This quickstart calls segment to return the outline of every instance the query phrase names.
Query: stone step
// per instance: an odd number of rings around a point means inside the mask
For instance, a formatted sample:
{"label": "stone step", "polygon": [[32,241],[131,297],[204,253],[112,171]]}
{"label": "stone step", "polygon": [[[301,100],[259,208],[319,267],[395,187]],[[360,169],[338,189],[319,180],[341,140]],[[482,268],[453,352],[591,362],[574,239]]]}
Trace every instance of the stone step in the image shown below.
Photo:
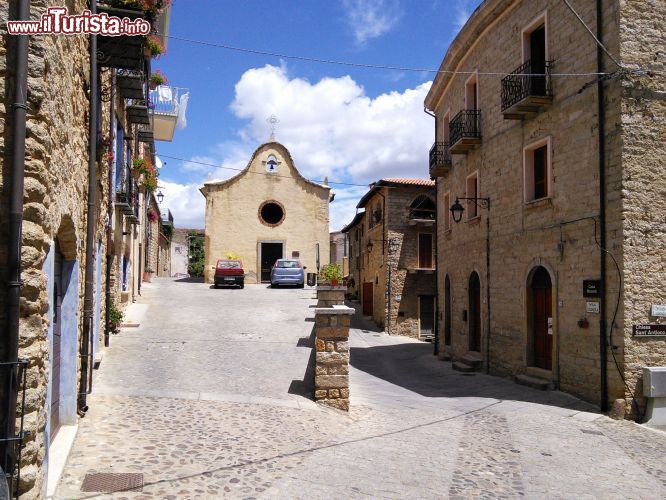
{"label": "stone step", "polygon": [[547,390],[551,389],[551,385],[550,381],[544,379],[522,374],[515,376],[515,382],[521,385],[527,386],[539,390]]}
{"label": "stone step", "polygon": [[482,361],[481,359],[474,356],[468,355],[462,357],[457,360],[458,361],[467,365],[471,367],[476,370],[477,369],[481,367]]}
{"label": "stone step", "polygon": [[455,361],[454,363],[453,361],[452,367],[454,370],[466,373],[475,372],[475,368],[465,363],[463,363],[459,361]]}
{"label": "stone step", "polygon": [[452,357],[450,353],[444,352],[440,352],[438,355],[438,359],[444,361],[451,361],[452,359]]}

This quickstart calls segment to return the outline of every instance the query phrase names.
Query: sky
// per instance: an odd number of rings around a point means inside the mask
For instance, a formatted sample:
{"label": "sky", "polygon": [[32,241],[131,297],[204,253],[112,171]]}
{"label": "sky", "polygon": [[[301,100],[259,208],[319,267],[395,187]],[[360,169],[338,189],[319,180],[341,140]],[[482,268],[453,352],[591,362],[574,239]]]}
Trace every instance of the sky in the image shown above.
{"label": "sky", "polygon": [[269,140],[271,132],[267,119],[274,114],[279,120],[275,133],[276,140],[289,148],[297,168],[305,177],[318,182],[327,176],[336,196],[330,207],[331,231],[339,230],[354,217],[356,204],[371,182],[386,177],[428,177],[428,153],[434,139],[434,120],[423,111],[423,102],[434,77],[434,73],[350,67],[240,52],[188,41],[184,39],[288,55],[396,67],[438,69],[451,41],[481,0],[173,0],[167,53],[153,62],[153,70],[160,69],[167,76],[170,85],[190,91],[185,128],[176,130],[173,142],[156,142],[158,156],[166,163],[160,171],[159,186],[165,197],[162,206],[172,210],[176,227],[204,228],[205,203],[199,189],[205,181],[229,178],[246,166],[255,148]]}

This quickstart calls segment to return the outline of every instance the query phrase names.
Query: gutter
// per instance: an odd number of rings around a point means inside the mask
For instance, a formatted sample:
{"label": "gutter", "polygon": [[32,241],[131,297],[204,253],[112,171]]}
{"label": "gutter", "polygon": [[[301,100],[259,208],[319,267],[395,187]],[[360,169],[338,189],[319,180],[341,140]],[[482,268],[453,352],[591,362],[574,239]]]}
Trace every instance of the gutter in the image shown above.
{"label": "gutter", "polygon": [[[97,203],[96,188],[97,179],[96,170],[97,143],[98,91],[97,40],[96,35],[90,35],[89,39],[90,75],[90,87],[89,96],[90,102],[89,125],[88,191],[87,196],[86,242],[84,304],[83,317],[83,328],[80,355],[81,361],[80,384],[78,399],[78,414],[83,417],[88,408],[87,403],[87,393],[91,390],[88,383],[89,371],[92,367],[90,344],[94,330],[93,323],[94,288],[94,257]],[[97,13],[97,2],[90,1],[90,11],[93,16]]]}
{"label": "gutter", "polygon": [[[14,484],[12,477],[16,462],[16,409],[19,383],[14,365],[18,360],[20,303],[22,282],[21,277],[21,261],[25,163],[25,148],[27,113],[28,63],[29,35],[19,35],[12,38],[16,40],[15,53],[15,68],[14,100],[12,108],[13,140],[11,154],[12,163],[9,202],[9,222],[7,292],[7,329],[2,341],[2,362],[11,364],[2,371],[2,412],[6,412],[2,419],[0,450],[3,468],[8,479],[9,497],[11,497]],[[30,19],[30,0],[19,0],[16,20],[25,21]]]}
{"label": "gutter", "polygon": [[[603,82],[600,77],[597,81],[598,122],[599,162],[599,194],[600,258],[600,288],[601,292],[600,303],[599,339],[600,359],[600,408],[603,413],[608,411],[608,385],[607,362],[606,317],[607,312],[606,267],[606,207],[605,136],[605,107],[604,102],[605,96]],[[603,0],[596,0],[596,27],[597,37],[600,42],[597,46],[597,72],[602,73],[603,69]]]}

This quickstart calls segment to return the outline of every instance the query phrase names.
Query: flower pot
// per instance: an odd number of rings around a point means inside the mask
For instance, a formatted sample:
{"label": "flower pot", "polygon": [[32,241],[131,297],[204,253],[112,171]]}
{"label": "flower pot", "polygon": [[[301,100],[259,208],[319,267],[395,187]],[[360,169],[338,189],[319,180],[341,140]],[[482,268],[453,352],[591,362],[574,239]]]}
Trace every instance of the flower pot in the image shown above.
{"label": "flower pot", "polygon": [[339,283],[337,279],[331,279],[330,281],[330,285],[333,286],[338,286],[338,282]]}
{"label": "flower pot", "polygon": [[143,281],[146,282],[151,282],[152,276],[153,276],[153,272],[151,271],[145,271],[143,277]]}
{"label": "flower pot", "polygon": [[132,169],[132,177],[136,180],[138,181],[139,180],[141,176],[141,172],[137,169]]}
{"label": "flower pot", "polygon": [[156,90],[157,86],[158,86],[156,82],[150,81],[149,84],[150,89],[152,90]]}

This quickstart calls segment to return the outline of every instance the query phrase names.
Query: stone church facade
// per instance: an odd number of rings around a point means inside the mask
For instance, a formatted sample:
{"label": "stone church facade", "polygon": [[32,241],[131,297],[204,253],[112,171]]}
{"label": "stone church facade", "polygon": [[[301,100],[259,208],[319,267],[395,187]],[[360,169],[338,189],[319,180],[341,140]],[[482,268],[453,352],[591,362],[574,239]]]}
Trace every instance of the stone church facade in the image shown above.
{"label": "stone church facade", "polygon": [[270,142],[260,146],[254,153],[245,169],[239,174],[228,180],[207,183],[200,189],[206,200],[205,233],[205,251],[206,259],[204,272],[205,282],[212,283],[217,260],[233,255],[242,260],[246,274],[245,283],[269,282],[270,270],[277,258],[297,258],[307,268],[306,272],[315,272],[329,261],[329,204],[332,200],[331,187],[309,181],[299,173],[288,150],[278,142]]}

